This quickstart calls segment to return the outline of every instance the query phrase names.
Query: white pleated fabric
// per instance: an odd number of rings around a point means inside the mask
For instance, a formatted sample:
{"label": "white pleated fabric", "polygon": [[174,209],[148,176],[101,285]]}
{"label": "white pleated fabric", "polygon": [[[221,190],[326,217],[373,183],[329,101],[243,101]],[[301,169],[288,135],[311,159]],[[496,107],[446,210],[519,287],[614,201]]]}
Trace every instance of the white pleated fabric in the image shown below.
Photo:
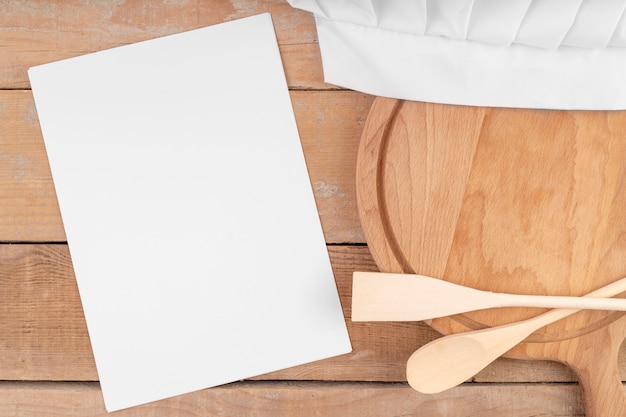
{"label": "white pleated fabric", "polygon": [[626,0],[289,0],[292,5],[315,14],[326,82],[380,96],[442,103],[506,107],[603,110],[626,110]]}

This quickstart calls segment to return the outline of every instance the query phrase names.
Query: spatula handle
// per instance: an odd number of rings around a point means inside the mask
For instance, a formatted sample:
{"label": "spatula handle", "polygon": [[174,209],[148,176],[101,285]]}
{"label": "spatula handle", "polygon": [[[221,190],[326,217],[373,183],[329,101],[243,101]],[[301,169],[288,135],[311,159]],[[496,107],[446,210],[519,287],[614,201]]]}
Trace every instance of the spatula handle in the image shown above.
{"label": "spatula handle", "polygon": [[[584,298],[591,297],[599,298],[600,297],[612,297],[626,291],[626,277],[597,289],[583,296]],[[543,321],[547,325],[554,322],[569,316],[578,311],[580,309],[554,309],[534,318],[538,322]],[[617,301],[623,301],[623,299],[617,299]]]}
{"label": "spatula handle", "polygon": [[599,310],[626,311],[626,299],[620,298],[604,298],[597,296],[585,296],[581,297],[567,296],[550,296],[507,294],[497,294],[503,296],[503,301],[508,301],[505,306],[526,307],[544,308],[588,310]]}

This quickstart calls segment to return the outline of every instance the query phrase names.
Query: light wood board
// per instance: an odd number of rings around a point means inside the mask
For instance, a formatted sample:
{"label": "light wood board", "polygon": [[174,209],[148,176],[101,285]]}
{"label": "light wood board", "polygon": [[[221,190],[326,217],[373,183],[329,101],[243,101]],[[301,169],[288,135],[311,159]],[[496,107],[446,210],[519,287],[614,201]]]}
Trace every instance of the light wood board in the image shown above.
{"label": "light wood board", "polygon": [[[481,290],[542,295],[581,295],[626,276],[626,218],[623,214],[626,206],[626,112],[596,112],[482,108],[411,102],[379,98],[374,103],[364,130],[357,166],[357,189],[362,223],[374,258],[382,271],[424,274]],[[626,334],[626,316],[622,313],[585,311],[541,329],[507,355],[518,358],[559,360],[574,369],[583,387],[588,416],[622,415],[626,412],[626,396],[622,388],[617,365],[617,352]],[[444,333],[455,333],[500,325],[535,316],[542,311],[521,309],[490,309],[434,320],[432,326]]]}
{"label": "light wood board", "polygon": [[[193,417],[249,416],[268,417],[303,417],[310,416],[343,417],[431,416],[464,417],[469,416],[494,417],[502,416],[513,417],[541,416],[578,417],[582,415],[582,401],[576,387],[572,385],[499,385],[490,387],[485,385],[465,386],[434,396],[418,394],[405,384],[359,383],[282,382],[243,382],[201,391],[115,413],[115,416],[167,417],[174,415]],[[35,415],[98,417],[109,416],[103,410],[100,391],[97,384],[60,383],[56,384],[0,383],[0,413],[5,417],[29,417]]]}

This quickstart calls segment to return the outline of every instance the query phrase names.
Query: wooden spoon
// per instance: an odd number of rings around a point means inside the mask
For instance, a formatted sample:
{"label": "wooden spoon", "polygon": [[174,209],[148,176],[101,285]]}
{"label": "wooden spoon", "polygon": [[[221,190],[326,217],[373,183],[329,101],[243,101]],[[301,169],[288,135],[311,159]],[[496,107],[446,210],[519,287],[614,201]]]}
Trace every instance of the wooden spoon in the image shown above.
{"label": "wooden spoon", "polygon": [[[438,393],[462,383],[476,374],[496,359],[504,354],[534,332],[542,327],[580,311],[576,309],[555,309],[529,319],[505,325],[474,331],[454,334],[437,339],[427,344],[412,354],[407,363],[407,379],[410,386],[417,391],[424,393]],[[626,277],[587,294],[586,297],[611,297],[626,291]]]}
{"label": "wooden spoon", "polygon": [[515,307],[556,308],[626,311],[626,299],[619,299],[591,297],[528,295],[490,292],[476,289],[423,275],[373,272],[354,272],[353,277],[352,306],[352,321],[419,321],[450,316],[467,312],[492,308]]}

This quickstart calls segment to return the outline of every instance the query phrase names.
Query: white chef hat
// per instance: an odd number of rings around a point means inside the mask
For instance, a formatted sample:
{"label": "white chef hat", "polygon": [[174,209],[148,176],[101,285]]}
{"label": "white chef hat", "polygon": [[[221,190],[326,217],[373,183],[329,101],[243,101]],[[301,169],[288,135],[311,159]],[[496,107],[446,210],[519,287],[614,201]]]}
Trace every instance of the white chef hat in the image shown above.
{"label": "white chef hat", "polygon": [[626,0],[289,0],[293,6],[313,12],[315,16],[326,82],[376,95],[414,100],[469,105],[566,109],[626,109]]}

